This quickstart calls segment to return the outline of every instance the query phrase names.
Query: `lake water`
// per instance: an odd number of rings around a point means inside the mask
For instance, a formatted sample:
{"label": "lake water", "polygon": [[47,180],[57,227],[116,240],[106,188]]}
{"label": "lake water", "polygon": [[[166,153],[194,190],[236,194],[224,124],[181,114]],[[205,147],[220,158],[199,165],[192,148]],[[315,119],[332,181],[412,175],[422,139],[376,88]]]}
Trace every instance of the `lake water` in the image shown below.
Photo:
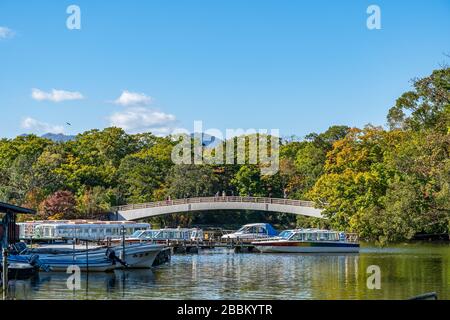
{"label": "lake water", "polygon": [[[426,244],[422,243],[391,246],[385,249],[363,244],[360,254],[279,254],[237,253],[227,249],[205,250],[195,255],[174,255],[170,263],[151,270],[117,271],[109,273],[82,275],[81,290],[74,291],[67,289],[66,281],[69,275],[62,273],[41,273],[37,278],[18,282],[14,293],[18,299],[406,299],[427,292],[437,292],[439,299],[450,299],[450,244]],[[380,266],[381,275],[381,290],[371,290],[367,288],[367,268],[372,265]]]}

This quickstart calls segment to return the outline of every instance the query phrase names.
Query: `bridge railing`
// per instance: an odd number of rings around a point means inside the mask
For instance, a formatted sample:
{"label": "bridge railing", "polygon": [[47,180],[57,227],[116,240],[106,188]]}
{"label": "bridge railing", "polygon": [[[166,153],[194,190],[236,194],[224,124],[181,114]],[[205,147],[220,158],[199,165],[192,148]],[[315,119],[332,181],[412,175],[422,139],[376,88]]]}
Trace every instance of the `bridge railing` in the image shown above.
{"label": "bridge railing", "polygon": [[256,197],[227,196],[226,196],[218,196],[214,197],[205,197],[189,198],[172,200],[168,200],[148,203],[138,204],[133,204],[115,207],[113,209],[114,212],[121,211],[126,211],[131,210],[151,208],[172,206],[189,204],[202,203],[215,203],[219,202],[238,203],[251,203],[274,204],[294,206],[309,207],[314,207],[315,203],[310,201],[283,199],[276,198]]}

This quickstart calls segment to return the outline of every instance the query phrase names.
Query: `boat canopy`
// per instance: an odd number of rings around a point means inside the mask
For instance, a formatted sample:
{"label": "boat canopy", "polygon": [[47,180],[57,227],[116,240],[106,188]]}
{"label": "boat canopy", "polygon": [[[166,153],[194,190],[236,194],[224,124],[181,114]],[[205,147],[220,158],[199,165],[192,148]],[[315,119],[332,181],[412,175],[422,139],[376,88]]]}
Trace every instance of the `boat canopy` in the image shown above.
{"label": "boat canopy", "polygon": [[277,236],[278,234],[278,233],[273,227],[271,224],[265,223],[267,224],[264,224],[265,227],[267,231],[268,236]]}
{"label": "boat canopy", "polygon": [[[252,228],[260,228],[264,229],[264,234],[268,235],[269,236],[277,236],[278,234],[278,232],[273,228],[271,224],[267,223],[252,223],[254,224],[249,224],[245,225],[236,232],[236,234],[241,233],[249,233]],[[255,231],[250,233],[259,233]]]}

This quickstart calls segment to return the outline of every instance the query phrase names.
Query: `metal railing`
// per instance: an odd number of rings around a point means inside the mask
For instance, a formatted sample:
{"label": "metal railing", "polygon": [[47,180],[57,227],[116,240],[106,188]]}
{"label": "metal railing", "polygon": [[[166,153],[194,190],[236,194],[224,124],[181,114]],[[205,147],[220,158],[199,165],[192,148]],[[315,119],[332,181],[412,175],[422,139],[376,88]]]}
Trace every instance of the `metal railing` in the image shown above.
{"label": "metal railing", "polygon": [[112,209],[114,212],[141,209],[163,207],[174,206],[179,205],[203,203],[247,203],[270,204],[274,204],[294,206],[305,207],[315,207],[315,203],[311,201],[285,199],[261,197],[222,196],[217,196],[215,197],[205,197],[189,198],[172,200],[168,200],[148,203],[138,204],[133,204],[114,207]]}

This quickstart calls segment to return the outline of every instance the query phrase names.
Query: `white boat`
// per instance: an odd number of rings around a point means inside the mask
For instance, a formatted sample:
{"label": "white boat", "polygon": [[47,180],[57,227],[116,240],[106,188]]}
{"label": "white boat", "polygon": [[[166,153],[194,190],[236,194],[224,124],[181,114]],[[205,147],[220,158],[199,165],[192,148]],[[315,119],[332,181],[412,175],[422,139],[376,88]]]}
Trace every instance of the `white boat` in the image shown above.
{"label": "white boat", "polygon": [[360,246],[356,239],[351,239],[343,232],[339,232],[327,230],[315,229],[298,229],[296,230],[288,230],[282,233],[276,238],[252,242],[256,249],[262,252],[269,253],[355,253],[359,252]]}
{"label": "white boat", "polygon": [[[129,268],[139,269],[146,268],[151,268],[156,257],[166,246],[159,244],[138,243],[140,244],[126,244],[125,249],[125,257],[120,259],[125,261],[128,266],[126,267]],[[119,257],[123,257],[123,246],[115,246],[114,249]],[[121,264],[118,268],[125,268]]]}
{"label": "white boat", "polygon": [[264,239],[274,237],[278,235],[278,233],[270,224],[266,223],[256,223],[250,224],[245,225],[237,231],[233,233],[222,236],[222,240],[233,240],[250,241],[258,239]]}

